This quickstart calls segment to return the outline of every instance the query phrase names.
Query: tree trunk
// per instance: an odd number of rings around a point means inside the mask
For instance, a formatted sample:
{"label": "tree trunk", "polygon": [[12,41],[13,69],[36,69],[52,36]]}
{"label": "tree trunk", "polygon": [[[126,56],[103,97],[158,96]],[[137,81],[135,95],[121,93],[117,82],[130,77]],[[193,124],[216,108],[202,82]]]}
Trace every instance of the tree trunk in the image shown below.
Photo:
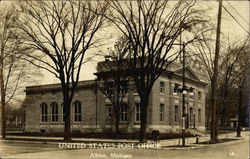
{"label": "tree trunk", "polygon": [[240,88],[239,93],[239,97],[238,101],[239,99],[238,104],[239,104],[238,107],[238,119],[237,132],[236,137],[241,137],[241,132],[242,118],[242,92]]}
{"label": "tree trunk", "polygon": [[[121,137],[119,136],[120,134],[119,130],[120,118],[120,104],[122,104],[122,100],[121,89],[121,78],[119,75],[116,80],[116,138],[117,138]],[[119,66],[118,68],[120,68]]]}
{"label": "tree trunk", "polygon": [[[217,106],[218,106],[218,100],[215,100],[216,105],[215,103],[216,106],[215,109],[216,107],[216,111],[215,122],[215,131],[216,143],[220,142],[219,141],[218,136],[218,120],[219,120],[218,116],[219,114]],[[217,94],[216,95],[217,97]]]}
{"label": "tree trunk", "polygon": [[116,109],[115,114],[116,112],[115,119],[115,137],[118,138],[120,137],[119,125],[120,123],[120,107],[119,103],[120,105],[119,101],[117,104],[116,102]]}
{"label": "tree trunk", "polygon": [[71,117],[70,113],[71,115],[70,111],[71,103],[69,96],[69,90],[63,90],[63,97],[64,105],[63,105],[65,113],[64,131],[64,141],[71,141],[71,129],[70,124],[71,120],[70,115]]}
{"label": "tree trunk", "polygon": [[1,93],[1,121],[2,119],[1,124],[1,133],[2,139],[6,139],[6,118],[5,105],[6,107],[5,98],[5,93],[4,86],[3,73],[3,69],[1,65],[0,76],[0,81],[1,89],[0,87],[1,91],[0,89]]}
{"label": "tree trunk", "polygon": [[148,105],[149,95],[145,95],[145,96],[141,98],[140,108],[141,110],[141,114],[140,119],[141,117],[140,121],[141,119],[140,126],[140,138],[139,142],[141,143],[145,143],[147,139],[146,138],[147,119],[147,111]]}
{"label": "tree trunk", "polygon": [[0,61],[0,86],[1,100],[0,98],[1,102],[1,133],[2,139],[6,139],[6,118],[5,105],[6,107],[5,98],[5,91],[4,86],[3,67],[4,69],[3,62],[3,55],[4,49],[3,40],[1,44]]}

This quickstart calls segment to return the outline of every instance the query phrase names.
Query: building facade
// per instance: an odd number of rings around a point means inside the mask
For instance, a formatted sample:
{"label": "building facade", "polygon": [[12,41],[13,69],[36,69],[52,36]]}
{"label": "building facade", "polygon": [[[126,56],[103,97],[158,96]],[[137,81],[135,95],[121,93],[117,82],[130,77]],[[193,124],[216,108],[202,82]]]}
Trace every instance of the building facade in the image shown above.
{"label": "building facade", "polygon": [[[155,129],[159,130],[162,133],[179,133],[182,129],[182,94],[180,93],[174,94],[174,87],[182,85],[182,67],[173,64],[169,66],[169,70],[163,73],[155,82],[150,95],[148,111],[147,133]],[[72,132],[114,132],[115,126],[112,113],[112,105],[109,99],[104,96],[102,92],[98,89],[96,80],[90,80],[88,81],[80,81],[77,88],[71,107],[71,128]],[[51,84],[47,85],[31,86],[26,88],[25,113],[25,132],[62,132],[64,129],[64,122],[63,99],[60,84]],[[185,112],[187,118],[186,127],[191,128],[195,128],[201,131],[205,131],[205,93],[206,83],[194,73],[190,67],[185,67],[185,75],[186,87],[193,87],[193,94],[189,93],[185,95]],[[120,114],[120,125],[119,125],[121,132],[129,132],[127,133],[139,132],[140,124],[140,98],[137,92],[129,90],[123,98],[125,104],[121,105]]]}

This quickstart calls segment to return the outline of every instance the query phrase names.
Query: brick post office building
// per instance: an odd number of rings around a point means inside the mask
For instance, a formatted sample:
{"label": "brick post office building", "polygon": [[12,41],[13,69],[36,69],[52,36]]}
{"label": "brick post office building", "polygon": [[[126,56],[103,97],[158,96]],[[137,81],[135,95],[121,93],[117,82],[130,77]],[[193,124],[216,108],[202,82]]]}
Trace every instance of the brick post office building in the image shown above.
{"label": "brick post office building", "polygon": [[[152,89],[149,101],[148,114],[147,132],[151,133],[152,129],[156,129],[163,133],[177,133],[181,132],[182,126],[182,95],[179,93],[174,95],[174,87],[177,85],[182,85],[182,74],[183,68],[177,64],[171,64],[168,68],[168,70],[162,73],[160,77],[156,81]],[[79,81],[77,89],[72,102],[71,111],[71,132],[115,132],[115,125],[112,119],[112,106],[108,98],[106,98],[98,88],[96,80],[90,80],[86,81]],[[64,128],[63,98],[60,84],[52,84],[46,85],[30,86],[26,88],[25,113],[25,132],[63,132]],[[192,87],[194,93],[192,96],[189,92],[185,98],[185,114],[187,114],[188,128],[195,128],[201,131],[205,131],[205,91],[206,83],[199,77],[195,74],[191,68],[187,66],[185,69],[185,79],[187,87]],[[140,127],[140,98],[136,92],[129,90],[123,100],[126,104],[121,107],[120,114],[120,125],[119,125],[121,132],[129,133],[138,132]]]}

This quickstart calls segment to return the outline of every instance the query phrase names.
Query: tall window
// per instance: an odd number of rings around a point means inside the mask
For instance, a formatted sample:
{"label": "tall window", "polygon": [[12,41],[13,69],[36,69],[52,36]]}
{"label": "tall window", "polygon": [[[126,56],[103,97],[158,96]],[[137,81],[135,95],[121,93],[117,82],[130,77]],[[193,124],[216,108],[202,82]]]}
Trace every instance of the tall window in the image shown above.
{"label": "tall window", "polygon": [[111,119],[112,117],[112,108],[110,107],[107,108],[108,110],[107,109],[108,113],[108,119]]}
{"label": "tall window", "polygon": [[126,103],[122,104],[121,103],[120,110],[121,110],[120,113],[120,120],[123,121],[127,121],[127,111],[128,107]]}
{"label": "tall window", "polygon": [[58,106],[56,102],[52,102],[54,103],[51,103],[51,108],[52,112],[51,110],[52,114],[51,113],[52,117],[52,119],[51,117],[53,123],[54,122],[58,122]]}
{"label": "tall window", "polygon": [[176,90],[174,89],[178,89],[180,86],[181,88],[180,84],[176,83],[174,83],[174,84],[173,88],[174,86],[173,91],[175,96],[178,96],[179,94],[180,93]]}
{"label": "tall window", "polygon": [[194,99],[194,92],[190,93],[189,94],[190,99]]}
{"label": "tall window", "polygon": [[163,122],[164,120],[164,104],[160,104],[160,122]]}
{"label": "tall window", "polygon": [[175,105],[174,110],[174,122],[177,122],[178,114],[178,105]]}
{"label": "tall window", "polygon": [[201,109],[198,109],[198,122],[201,123]]}
{"label": "tall window", "polygon": [[47,122],[48,120],[48,107],[46,103],[43,103],[40,105],[41,109],[41,121],[43,122]]}
{"label": "tall window", "polygon": [[128,81],[124,80],[120,82],[121,84],[121,92],[122,94],[126,94],[128,91]]}
{"label": "tall window", "polygon": [[199,90],[198,92],[198,100],[201,100],[202,96],[202,94]]}
{"label": "tall window", "polygon": [[112,118],[112,104],[106,104],[106,112],[107,110],[106,115],[109,120],[110,119]]}
{"label": "tall window", "polygon": [[160,84],[160,93],[164,94],[165,92],[165,83],[161,81]]}
{"label": "tall window", "polygon": [[64,103],[61,104],[62,110],[62,121],[65,122],[65,116]]}
{"label": "tall window", "polygon": [[190,122],[189,124],[192,125],[193,123],[192,118],[193,120],[193,108],[190,108],[190,120],[189,118]]}
{"label": "tall window", "polygon": [[75,101],[73,104],[74,112],[74,121],[77,121],[75,122],[80,121],[82,120],[81,117],[81,105],[79,101]]}
{"label": "tall window", "polygon": [[136,103],[135,106],[135,121],[138,121],[139,123],[140,119],[141,112],[140,109],[140,103]]}

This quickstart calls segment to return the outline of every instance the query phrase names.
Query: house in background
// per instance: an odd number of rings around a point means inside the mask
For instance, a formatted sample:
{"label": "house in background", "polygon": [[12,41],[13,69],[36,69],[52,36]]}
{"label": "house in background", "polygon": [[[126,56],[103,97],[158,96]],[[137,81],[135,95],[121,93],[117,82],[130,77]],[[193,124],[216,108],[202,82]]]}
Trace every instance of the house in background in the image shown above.
{"label": "house in background", "polygon": [[[148,111],[147,128],[147,132],[151,133],[152,130],[156,129],[163,133],[180,133],[182,129],[182,96],[179,92],[176,96],[174,93],[174,87],[182,85],[182,73],[183,69],[180,64],[173,63],[161,75],[155,82],[150,95]],[[71,107],[71,128],[72,132],[113,132],[115,125],[113,122],[112,105],[108,98],[105,97],[102,92],[98,89],[96,80],[90,80],[88,81],[79,81],[77,89]],[[64,128],[63,98],[60,84],[52,84],[48,85],[42,85],[26,87],[25,112],[25,132],[63,132]],[[195,128],[201,131],[205,131],[205,98],[206,84],[189,66],[185,68],[186,87],[193,87],[193,94],[187,94],[185,98],[185,114],[187,114],[187,119],[186,126],[190,128]],[[121,105],[120,114],[120,132],[129,133],[139,132],[140,124],[140,98],[137,92],[132,89],[128,89],[123,99],[124,104]],[[130,81],[127,81],[129,86]],[[104,62],[100,62],[99,65]]]}

